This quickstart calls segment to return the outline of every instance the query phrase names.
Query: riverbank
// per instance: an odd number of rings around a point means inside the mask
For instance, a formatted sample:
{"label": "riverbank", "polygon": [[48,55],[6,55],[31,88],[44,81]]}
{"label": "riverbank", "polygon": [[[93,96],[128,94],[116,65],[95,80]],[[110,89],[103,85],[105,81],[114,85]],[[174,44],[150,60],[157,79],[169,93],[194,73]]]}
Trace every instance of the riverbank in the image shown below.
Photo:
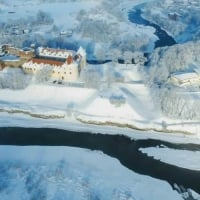
{"label": "riverbank", "polygon": [[[71,121],[80,124],[85,123],[85,125],[94,124],[102,127],[105,126],[118,127],[126,129],[127,128],[134,130],[162,132],[175,134],[179,133],[192,136],[199,138],[200,134],[198,130],[200,129],[200,123],[197,121],[192,121],[174,120],[164,117],[155,106],[152,100],[147,87],[143,83],[140,75],[135,66],[135,71],[126,71],[127,75],[131,77],[131,81],[127,79],[125,83],[116,83],[108,89],[104,91],[99,91],[95,89],[82,88],[78,88],[54,85],[42,85],[32,84],[23,90],[14,90],[6,89],[0,90],[0,111],[2,114],[6,112],[12,116],[19,114],[26,115],[28,117],[50,120],[50,119],[67,123]],[[109,100],[115,96],[123,97],[125,101],[122,105],[117,106]],[[3,126],[0,122],[0,126]]]}
{"label": "riverbank", "polygon": [[[66,155],[68,157],[63,157],[63,151],[66,146],[69,148],[74,147],[81,148],[83,153],[85,148],[89,152],[94,151],[92,152],[100,151],[108,156],[113,157],[119,160],[121,164],[136,173],[143,175],[147,175],[160,180],[166,181],[171,185],[171,189],[175,187],[174,185],[182,186],[180,190],[185,187],[185,192],[187,192],[191,189],[199,193],[199,180],[200,172],[195,170],[184,168],[186,169],[181,168],[184,164],[178,162],[181,153],[177,153],[176,157],[177,159],[173,166],[159,161],[147,155],[141,151],[141,147],[147,149],[150,147],[159,149],[164,147],[168,148],[172,151],[185,149],[193,156],[196,151],[200,150],[200,145],[182,144],[175,144],[158,140],[149,139],[139,140],[131,139],[125,136],[115,135],[94,134],[86,132],[78,132],[49,128],[24,128],[10,127],[8,128],[0,128],[0,141],[1,145],[11,145],[28,146],[26,147],[21,147],[28,149],[24,152],[20,152],[20,147],[14,147],[8,146],[2,149],[0,147],[0,160],[8,161],[12,158],[12,162],[19,161],[24,158],[25,162],[34,161],[32,162],[39,160],[40,165],[59,159],[61,153],[62,161],[71,161],[71,157]],[[45,147],[42,147],[44,151],[42,155],[34,152],[33,148],[37,149],[38,144],[40,146],[48,146],[48,151],[45,151]],[[51,153],[53,149],[57,148],[59,145],[63,149],[58,152]],[[164,159],[168,157],[170,164],[172,159],[169,155],[169,151],[166,151]],[[186,161],[185,164],[190,165],[189,160],[187,159],[187,155],[183,154],[182,157]],[[194,156],[193,162],[198,168],[198,157]],[[13,153],[13,148],[19,149],[15,156]],[[86,161],[85,167],[91,161]],[[176,164],[181,165],[180,167],[176,167]],[[45,152],[50,154],[45,156]],[[24,156],[24,153],[30,156]],[[102,168],[106,169],[110,171],[105,167]],[[30,148],[30,154],[28,153]],[[55,159],[53,155],[56,155]],[[79,156],[81,154],[80,150]]]}
{"label": "riverbank", "polygon": [[99,133],[105,135],[103,134],[116,135],[124,135],[129,137],[130,138],[138,140],[141,139],[154,139],[166,141],[174,143],[187,143],[200,144],[200,140],[195,136],[197,135],[188,135],[181,133],[167,133],[163,132],[145,131],[135,130],[125,127],[124,128],[115,126],[104,125],[104,126],[92,124],[88,124],[82,123],[72,118],[68,118],[68,120],[64,119],[43,119],[35,118],[22,114],[18,114],[0,113],[0,127],[10,127],[10,128],[14,127],[37,128],[54,128],[64,130],[79,132],[87,132],[95,134]]}

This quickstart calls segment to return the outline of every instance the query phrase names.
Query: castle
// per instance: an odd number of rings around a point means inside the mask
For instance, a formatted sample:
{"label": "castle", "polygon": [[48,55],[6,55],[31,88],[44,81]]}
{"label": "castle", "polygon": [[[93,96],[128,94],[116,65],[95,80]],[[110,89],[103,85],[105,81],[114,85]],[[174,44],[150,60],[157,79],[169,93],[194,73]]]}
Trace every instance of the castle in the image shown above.
{"label": "castle", "polygon": [[30,74],[35,74],[40,71],[47,67],[51,67],[52,68],[51,79],[54,80],[66,82],[69,81],[76,81],[79,77],[81,71],[86,65],[86,53],[85,51],[81,46],[77,52],[69,50],[59,49],[47,48],[39,47],[37,50],[37,56],[31,59],[23,64],[22,67],[25,73]]}
{"label": "castle", "polygon": [[22,50],[17,48],[15,48],[9,45],[3,45],[2,48],[2,52],[6,55],[15,55],[20,60],[9,63],[12,61],[6,61],[0,58],[0,70],[7,66],[17,67],[21,67],[26,74],[30,74],[34,75],[48,68],[51,69],[50,77],[52,80],[65,82],[78,80],[81,71],[86,65],[86,52],[81,46],[76,53],[76,51],[62,49],[46,48],[40,47],[35,51]]}

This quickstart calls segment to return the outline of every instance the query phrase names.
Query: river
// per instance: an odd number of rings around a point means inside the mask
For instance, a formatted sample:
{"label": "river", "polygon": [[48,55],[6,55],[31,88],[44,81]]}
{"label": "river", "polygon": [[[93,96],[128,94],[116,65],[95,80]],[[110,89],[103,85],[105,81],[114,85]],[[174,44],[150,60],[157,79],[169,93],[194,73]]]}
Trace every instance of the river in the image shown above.
{"label": "river", "polygon": [[[53,129],[15,128],[0,128],[0,145],[33,145],[56,146],[69,146],[85,148],[92,150],[99,150],[110,156],[118,159],[123,165],[137,173],[147,175],[155,178],[164,180],[171,184],[172,188],[176,182],[176,184],[185,188],[190,188],[200,194],[200,187],[199,183],[200,177],[200,172],[191,170],[185,169],[161,162],[150,157],[140,151],[139,148],[146,147],[155,147],[160,145],[164,145],[173,149],[185,149],[193,151],[200,151],[200,145],[186,144],[174,144],[158,140],[132,140],[128,137],[117,135],[108,135],[98,134],[82,133]],[[159,39],[155,44],[155,48],[160,47],[169,46],[176,44],[175,40],[157,25],[146,20],[141,15],[142,13],[140,9],[134,9],[129,14],[130,21],[135,23],[153,27],[156,29],[155,33]]]}
{"label": "river", "polygon": [[141,4],[140,6],[136,7],[129,12],[129,20],[134,23],[147,26],[151,26],[151,27],[155,28],[155,35],[159,38],[155,43],[155,48],[167,46],[171,46],[177,43],[176,42],[166,31],[165,31],[156,24],[150,22],[142,17],[142,12],[140,8]]}
{"label": "river", "polygon": [[85,148],[92,150],[99,150],[110,156],[118,159],[123,165],[137,173],[150,176],[155,178],[164,180],[171,184],[172,188],[176,182],[176,184],[185,188],[190,188],[199,193],[200,193],[200,187],[199,183],[200,177],[200,172],[192,170],[185,169],[161,162],[150,157],[140,151],[139,152],[139,148],[146,147],[155,147],[160,145],[164,145],[170,148],[177,149],[185,149],[193,151],[196,150],[200,150],[200,145],[182,144],[174,144],[158,140],[146,139],[148,140],[132,140],[126,136],[116,135],[108,135],[98,134],[82,133],[62,130],[56,129],[49,129],[45,128],[41,129],[31,128],[0,128],[0,145],[31,145],[54,146],[69,146]]}

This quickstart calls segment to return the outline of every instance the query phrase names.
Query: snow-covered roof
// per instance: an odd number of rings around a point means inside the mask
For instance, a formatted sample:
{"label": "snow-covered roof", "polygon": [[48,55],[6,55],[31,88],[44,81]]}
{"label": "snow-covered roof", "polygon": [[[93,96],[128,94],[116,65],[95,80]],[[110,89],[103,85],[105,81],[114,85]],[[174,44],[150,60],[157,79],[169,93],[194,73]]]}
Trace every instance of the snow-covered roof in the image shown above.
{"label": "snow-covered roof", "polygon": [[185,81],[191,79],[196,79],[200,77],[196,72],[176,72],[178,73],[174,73],[170,76],[173,77],[179,80],[180,81]]}
{"label": "snow-covered roof", "polygon": [[61,58],[67,58],[70,54],[71,56],[75,55],[76,52],[71,50],[60,49],[48,48],[39,47],[38,50],[39,57],[40,56],[48,57]]}

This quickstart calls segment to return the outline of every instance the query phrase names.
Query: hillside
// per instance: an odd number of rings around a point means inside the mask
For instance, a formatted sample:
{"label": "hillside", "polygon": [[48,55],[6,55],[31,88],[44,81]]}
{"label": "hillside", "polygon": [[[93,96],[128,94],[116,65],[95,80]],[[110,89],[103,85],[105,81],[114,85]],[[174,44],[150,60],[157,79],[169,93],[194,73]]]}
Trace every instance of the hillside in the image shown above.
{"label": "hillside", "polygon": [[2,36],[0,39],[0,43],[10,43],[18,47],[27,46],[33,43],[37,46],[39,45],[53,47],[77,49],[81,45],[87,50],[89,58],[93,59],[96,57],[104,59],[109,56],[109,51],[116,48],[120,49],[121,51],[130,50],[140,50],[140,49],[152,51],[152,44],[157,39],[154,35],[154,29],[150,27],[138,26],[128,21],[126,12],[139,2],[132,2],[128,0],[124,1],[121,5],[120,1],[94,1],[90,0],[64,1],[42,1],[38,0],[34,1],[24,1],[18,0],[13,2],[2,1],[1,5],[0,14],[1,21],[0,24],[0,33]]}

